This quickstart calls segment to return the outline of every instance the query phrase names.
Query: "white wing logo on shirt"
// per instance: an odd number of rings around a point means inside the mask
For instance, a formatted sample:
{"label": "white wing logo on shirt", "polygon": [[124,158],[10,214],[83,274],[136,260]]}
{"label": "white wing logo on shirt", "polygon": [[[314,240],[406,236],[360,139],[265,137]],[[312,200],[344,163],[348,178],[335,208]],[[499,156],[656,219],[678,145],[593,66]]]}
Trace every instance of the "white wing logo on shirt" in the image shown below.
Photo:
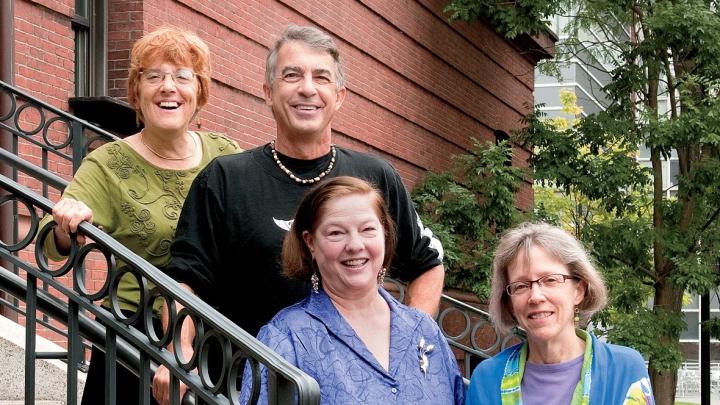
{"label": "white wing logo on shirt", "polygon": [[289,231],[292,225],[294,220],[280,220],[273,217],[273,220],[278,227],[286,231]]}
{"label": "white wing logo on shirt", "polygon": [[438,259],[442,262],[444,255],[444,250],[441,241],[436,237],[434,235],[430,229],[425,227],[422,222],[419,215],[415,212],[417,220],[417,224],[421,231],[421,235],[430,239],[429,247],[437,251],[438,253]]}

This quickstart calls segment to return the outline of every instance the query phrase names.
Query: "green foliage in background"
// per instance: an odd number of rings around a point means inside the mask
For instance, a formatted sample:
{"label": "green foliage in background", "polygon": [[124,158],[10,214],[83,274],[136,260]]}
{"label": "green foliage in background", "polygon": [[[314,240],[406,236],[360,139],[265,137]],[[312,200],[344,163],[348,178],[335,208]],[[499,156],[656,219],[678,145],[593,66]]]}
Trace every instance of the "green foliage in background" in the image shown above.
{"label": "green foliage in background", "polygon": [[[545,190],[547,199],[534,211],[540,217],[563,224],[581,238],[604,273],[611,295],[610,306],[596,319],[605,328],[609,340],[638,348],[649,360],[649,370],[658,405],[672,404],[675,394],[675,373],[682,360],[678,340],[684,327],[681,311],[684,294],[703,294],[716,290],[720,284],[717,265],[720,248],[720,15],[717,0],[657,0],[517,1],[451,0],[447,8],[450,16],[468,21],[482,18],[508,37],[541,31],[540,24],[556,13],[570,18],[560,34],[564,41],[557,46],[554,72],[579,56],[589,61],[610,80],[604,89],[608,106],[604,111],[577,118],[573,124],[562,128],[536,110],[527,117],[526,128],[513,140],[534,150],[531,160],[535,180],[551,189]],[[664,158],[676,157],[680,167],[677,178],[669,179]],[[636,160],[639,146],[648,149],[651,161],[644,165]],[[705,325],[716,337],[720,337],[720,320]],[[567,195],[567,201],[558,201],[557,196]]]}
{"label": "green foliage in background", "polygon": [[509,2],[502,2],[495,0],[451,0],[444,9],[453,20],[473,21],[479,19],[487,21],[498,31],[509,38],[513,38],[524,33],[535,35],[547,28],[547,17],[564,13],[565,11],[563,2],[548,0],[550,1],[521,0]]}
{"label": "green foliage in background", "polygon": [[473,150],[468,154],[456,156],[451,170],[440,173],[429,172],[413,191],[413,197],[423,222],[442,240],[445,253],[446,277],[446,286],[472,291],[483,299],[488,296],[492,256],[497,239],[496,235],[516,223],[519,217],[515,208],[515,193],[523,180],[521,169],[511,166],[512,148],[506,140],[497,144],[485,143],[473,139]]}

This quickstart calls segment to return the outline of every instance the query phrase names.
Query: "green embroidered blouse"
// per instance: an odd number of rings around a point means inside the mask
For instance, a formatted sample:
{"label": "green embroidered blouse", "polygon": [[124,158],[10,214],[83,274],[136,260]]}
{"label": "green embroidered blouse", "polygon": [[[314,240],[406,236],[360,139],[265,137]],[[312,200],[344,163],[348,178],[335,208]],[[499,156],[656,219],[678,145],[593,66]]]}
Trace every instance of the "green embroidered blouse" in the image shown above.
{"label": "green embroidered blouse", "polygon": [[[234,141],[219,133],[203,132],[199,136],[202,142],[203,156],[201,163],[194,168],[186,170],[173,170],[160,168],[151,164],[123,141],[116,141],[102,146],[87,156],[62,196],[82,201],[93,210],[93,222],[118,241],[153,265],[162,268],[170,259],[170,246],[175,234],[178,218],[190,187],[197,174],[215,157],[239,152],[240,148]],[[121,280],[118,290],[118,296],[121,308],[134,312],[139,305],[140,291],[136,278],[126,274]],[[64,260],[62,255],[58,253],[53,237],[47,237],[44,248],[46,255],[54,261]],[[41,227],[52,219],[52,215],[45,215]],[[118,260],[117,266],[120,270],[126,264]],[[154,310],[159,311],[161,303],[159,299]],[[109,307],[109,297],[103,304]]]}

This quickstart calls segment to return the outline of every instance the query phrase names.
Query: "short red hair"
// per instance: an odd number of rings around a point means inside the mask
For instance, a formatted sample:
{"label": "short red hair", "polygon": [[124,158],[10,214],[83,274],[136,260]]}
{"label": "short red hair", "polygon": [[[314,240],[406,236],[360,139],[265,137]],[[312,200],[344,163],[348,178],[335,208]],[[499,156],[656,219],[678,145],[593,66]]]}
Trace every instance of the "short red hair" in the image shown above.
{"label": "short red hair", "polygon": [[209,96],[210,76],[211,72],[209,47],[199,36],[189,31],[172,27],[163,27],[145,35],[134,43],[131,53],[128,80],[128,102],[135,110],[141,122],[144,118],[138,104],[140,80],[139,75],[143,68],[147,68],[147,64],[158,59],[180,66],[187,66],[192,68],[198,80],[199,86],[197,96],[197,106],[198,110],[208,103]]}

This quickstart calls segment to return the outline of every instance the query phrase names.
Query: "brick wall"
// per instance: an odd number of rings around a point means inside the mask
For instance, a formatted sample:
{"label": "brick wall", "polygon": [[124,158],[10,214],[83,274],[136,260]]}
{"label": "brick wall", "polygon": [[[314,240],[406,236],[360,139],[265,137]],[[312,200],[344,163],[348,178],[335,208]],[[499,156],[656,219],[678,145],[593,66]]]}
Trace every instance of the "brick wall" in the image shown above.
{"label": "brick wall", "polygon": [[[202,0],[108,0],[108,94],[125,100],[129,51],[134,41],[144,33],[163,25],[183,26],[197,32],[211,45],[214,67],[211,101],[200,115],[201,127],[226,132],[246,149],[266,142],[274,137],[274,122],[261,96],[265,54],[275,34],[288,22],[317,25],[335,36],[347,65],[349,95],[334,124],[337,143],[381,155],[393,163],[410,186],[414,185],[426,170],[441,170],[449,167],[450,157],[469,148],[471,137],[492,141],[495,129],[510,132],[518,127],[520,118],[532,102],[533,62],[512,44],[483,24],[448,23],[441,11],[446,0],[306,0],[213,2]],[[74,35],[70,25],[74,0],[20,1],[16,2],[16,85],[61,108],[67,109],[67,99],[73,95]],[[531,193],[524,189],[518,199],[522,207],[532,203]],[[515,163],[522,166],[527,152],[518,149]],[[32,124],[33,118],[28,114],[27,121]]]}
{"label": "brick wall", "polygon": [[[313,0],[211,2],[196,0],[112,1],[111,5],[110,36],[118,26],[125,42],[141,25],[144,33],[163,25],[182,26],[198,32],[211,46],[214,65],[212,96],[209,104],[200,115],[203,128],[226,132],[247,149],[274,138],[274,122],[261,97],[265,55],[274,35],[288,22],[315,25],[331,33],[336,39],[346,63],[348,75],[348,97],[333,125],[337,143],[384,156],[396,166],[411,188],[426,170],[441,170],[450,167],[450,156],[468,150],[471,137],[492,140],[494,129],[509,132],[518,127],[520,118],[532,103],[533,63],[509,42],[484,25],[449,24],[441,12],[444,1]],[[109,59],[114,72],[109,86],[116,96],[124,97],[124,77],[127,67],[127,51],[115,51]],[[524,189],[518,199],[521,208],[532,204],[532,193]],[[524,166],[524,159],[514,160]],[[140,12],[142,23],[135,17]]]}
{"label": "brick wall", "polygon": [[[15,74],[15,85],[31,95],[37,97],[58,108],[68,111],[68,99],[74,95],[74,37],[71,25],[71,18],[74,11],[74,0],[53,1],[49,0],[36,1],[18,0],[14,2]],[[37,109],[27,108],[20,114],[18,125],[21,130],[33,133],[48,117],[42,117]],[[18,145],[18,150],[23,158],[39,166],[43,158],[40,148],[21,140]],[[68,127],[61,122],[52,125],[46,136],[55,143],[61,143],[68,135]],[[51,160],[48,165],[49,169],[66,178],[71,178],[72,168],[69,163]],[[28,210],[20,204],[20,239],[25,236],[29,227]],[[20,183],[33,189],[40,190],[40,182],[29,176],[19,174],[18,179]],[[65,339],[41,326],[38,333],[51,340],[61,344]],[[20,257],[25,260],[33,261],[34,244],[20,253]],[[71,285],[71,279],[63,276],[59,281],[65,285]],[[58,198],[57,192],[53,194],[51,189],[50,198]],[[43,132],[39,132],[33,137],[41,137]]]}
{"label": "brick wall", "polygon": [[127,90],[128,61],[133,43],[143,35],[143,16],[144,0],[108,0],[108,25],[107,30],[108,44],[108,71],[107,75],[108,79],[107,87],[109,96],[126,100]]}
{"label": "brick wall", "polygon": [[[409,187],[414,186],[426,170],[438,171],[449,168],[452,155],[464,152],[471,146],[470,137],[494,141],[493,131],[499,130],[509,133],[520,126],[519,120],[532,100],[534,62],[514,44],[498,35],[485,24],[449,23],[441,12],[447,0],[247,0],[223,2],[203,0],[108,0],[108,95],[125,100],[129,53],[133,42],[145,33],[163,25],[179,26],[193,30],[209,43],[213,58],[213,77],[210,102],[201,113],[199,122],[202,128],[226,132],[245,149],[266,143],[274,137],[274,122],[262,94],[265,55],[273,37],[287,23],[318,26],[334,35],[344,58],[348,75],[348,96],[333,125],[336,144],[383,156],[397,168]],[[75,0],[17,0],[15,4],[15,82],[18,87],[63,110],[68,110],[68,98],[74,96],[74,33],[71,26]],[[517,195],[517,206],[525,210],[533,205],[532,185],[528,181]],[[19,148],[26,159],[38,164],[43,156],[31,146],[23,142]],[[68,164],[51,160],[50,169],[69,179],[71,171]],[[37,125],[40,116],[29,110],[20,118],[26,129]],[[517,147],[513,165],[524,166],[529,152]],[[68,130],[60,125],[49,133],[53,139],[62,139]],[[38,189],[37,181],[24,177],[21,182]],[[91,284],[101,285],[104,277],[91,275]]]}

